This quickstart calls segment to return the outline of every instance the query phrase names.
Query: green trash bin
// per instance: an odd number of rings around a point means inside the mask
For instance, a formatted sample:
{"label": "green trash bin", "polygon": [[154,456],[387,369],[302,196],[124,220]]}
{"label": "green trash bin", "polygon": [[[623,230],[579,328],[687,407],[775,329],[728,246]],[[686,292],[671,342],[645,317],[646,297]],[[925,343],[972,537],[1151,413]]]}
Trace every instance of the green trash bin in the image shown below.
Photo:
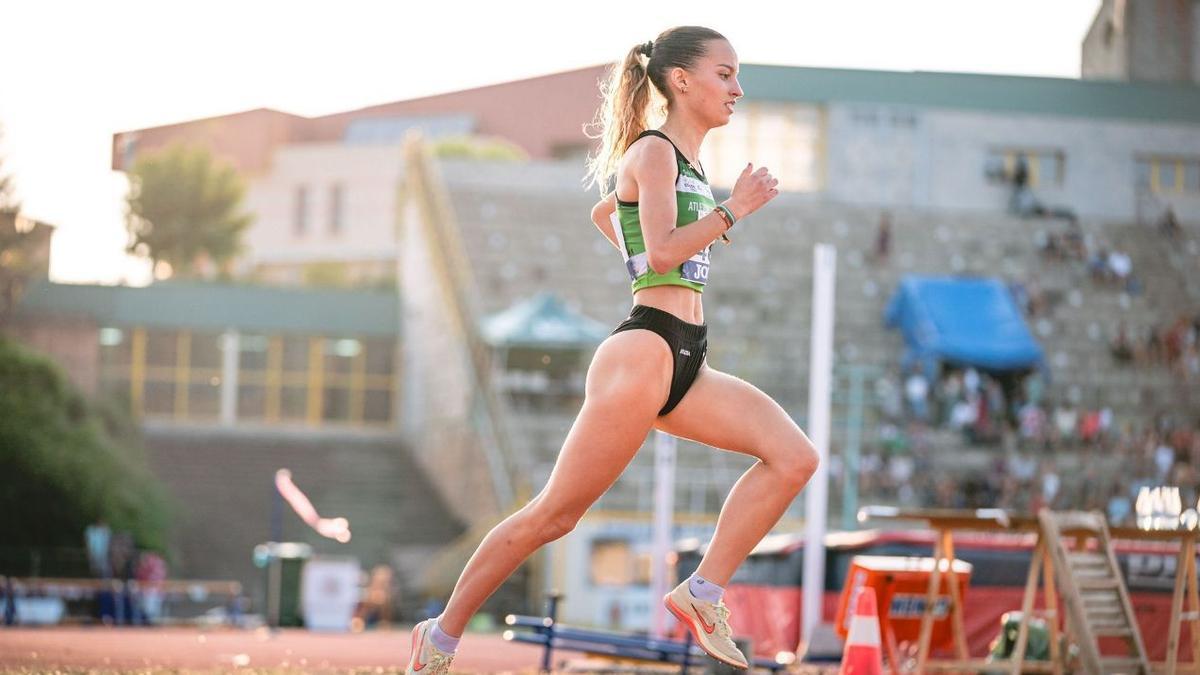
{"label": "green trash bin", "polygon": [[254,553],[255,565],[265,569],[266,579],[265,617],[268,627],[303,627],[302,609],[300,600],[301,578],[304,565],[312,555],[312,548],[308,544],[296,542],[268,542],[256,546]]}

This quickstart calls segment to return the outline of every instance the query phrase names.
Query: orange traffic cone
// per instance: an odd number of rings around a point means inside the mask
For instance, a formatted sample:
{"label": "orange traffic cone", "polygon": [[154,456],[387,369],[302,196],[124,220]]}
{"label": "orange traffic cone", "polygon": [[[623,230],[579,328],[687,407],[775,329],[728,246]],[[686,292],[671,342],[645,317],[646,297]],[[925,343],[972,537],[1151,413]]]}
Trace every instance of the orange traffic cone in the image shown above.
{"label": "orange traffic cone", "polygon": [[880,626],[874,590],[869,587],[862,587],[856,597],[840,669],[841,675],[882,675],[882,659]]}

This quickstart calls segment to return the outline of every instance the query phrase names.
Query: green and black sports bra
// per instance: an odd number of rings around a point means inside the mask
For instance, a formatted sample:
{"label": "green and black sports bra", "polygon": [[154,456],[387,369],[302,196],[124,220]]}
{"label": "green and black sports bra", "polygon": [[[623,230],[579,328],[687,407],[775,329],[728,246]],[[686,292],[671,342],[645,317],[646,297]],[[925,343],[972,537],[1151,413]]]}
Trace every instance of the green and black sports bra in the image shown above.
{"label": "green and black sports bra", "polygon": [[[711,244],[677,267],[662,274],[656,273],[649,265],[639,216],[638,203],[622,201],[618,197],[616,210],[610,218],[631,279],[633,292],[653,286],[676,285],[702,292],[708,279],[710,264],[709,260]],[[633,142],[650,135],[661,137],[671,143],[677,159],[676,200],[677,206],[676,227],[684,227],[702,218],[712,212],[716,204],[708,182],[702,171],[695,169],[668,136],[657,130],[648,130],[641,133]]]}

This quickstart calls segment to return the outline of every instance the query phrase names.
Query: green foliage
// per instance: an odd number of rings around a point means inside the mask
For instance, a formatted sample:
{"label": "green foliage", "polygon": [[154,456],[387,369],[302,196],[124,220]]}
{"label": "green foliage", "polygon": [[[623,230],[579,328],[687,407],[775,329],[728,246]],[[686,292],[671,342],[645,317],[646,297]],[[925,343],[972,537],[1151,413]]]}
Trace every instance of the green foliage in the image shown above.
{"label": "green foliage", "polygon": [[0,514],[0,540],[7,546],[81,546],[84,527],[102,517],[114,531],[130,530],[139,547],[164,551],[170,515],[166,496],[150,472],[137,439],[137,432],[127,416],[114,408],[91,404],[74,388],[55,364],[0,336]]}
{"label": "green foliage", "polygon": [[165,261],[170,265],[174,276],[185,278],[196,276],[198,266],[208,259],[223,271],[240,249],[242,232],[252,223],[253,217],[241,211],[245,191],[244,182],[233,167],[216,162],[206,148],[175,144],[159,152],[139,157],[129,173],[130,191],[127,197],[126,225],[130,235],[129,252],[150,256],[155,263]]}
{"label": "green foliage", "polygon": [[436,140],[433,145],[433,152],[439,158],[519,162],[528,161],[528,155],[522,148],[510,142],[498,138],[474,136],[453,136]]}
{"label": "green foliage", "polygon": [[[12,176],[7,174],[3,170],[3,157],[0,155],[0,211],[5,211],[18,212],[20,209],[20,205],[15,196],[15,185]],[[0,125],[0,141],[3,141],[3,129]]]}
{"label": "green foliage", "polygon": [[38,275],[44,276],[47,272],[51,231],[49,226],[19,217],[20,205],[15,195],[15,186],[11,175],[6,174],[3,169],[3,157],[0,155],[0,323],[4,322],[15,307],[29,279]]}
{"label": "green foliage", "polygon": [[349,279],[349,271],[346,263],[325,261],[321,262],[309,263],[303,267],[303,277],[305,285],[311,287],[338,288],[346,288],[351,286]]}

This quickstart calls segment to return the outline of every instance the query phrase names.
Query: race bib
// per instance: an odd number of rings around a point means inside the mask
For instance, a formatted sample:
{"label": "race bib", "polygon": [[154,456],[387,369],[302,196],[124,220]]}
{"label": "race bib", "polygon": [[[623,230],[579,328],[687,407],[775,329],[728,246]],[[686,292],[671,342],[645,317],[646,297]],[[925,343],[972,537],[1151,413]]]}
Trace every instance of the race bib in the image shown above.
{"label": "race bib", "polygon": [[627,271],[630,276],[631,280],[635,280],[645,274],[649,271],[648,256],[645,252],[634,255],[625,260]]}
{"label": "race bib", "polygon": [[710,200],[714,199],[710,186],[704,182],[693,177],[681,173],[677,179],[676,190],[678,192],[688,193],[702,195]]}
{"label": "race bib", "polygon": [[708,277],[710,267],[709,258],[709,247],[707,247],[680,265],[681,278],[687,281],[702,285],[706,284]]}

